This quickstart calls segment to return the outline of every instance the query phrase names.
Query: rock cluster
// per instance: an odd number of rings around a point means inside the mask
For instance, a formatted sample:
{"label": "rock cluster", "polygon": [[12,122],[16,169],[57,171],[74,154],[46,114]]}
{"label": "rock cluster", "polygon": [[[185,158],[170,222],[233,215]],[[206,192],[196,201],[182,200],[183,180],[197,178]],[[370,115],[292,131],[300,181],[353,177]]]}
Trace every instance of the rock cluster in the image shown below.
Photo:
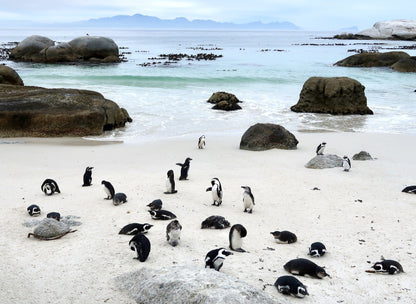
{"label": "rock cluster", "polygon": [[224,92],[217,92],[212,94],[212,96],[208,99],[208,103],[214,104],[213,108],[211,109],[230,111],[236,110],[240,110],[242,108],[237,104],[241,102],[235,95],[230,93]]}
{"label": "rock cluster", "polygon": [[311,77],[305,82],[301,91],[299,100],[297,104],[291,107],[291,110],[295,112],[301,112],[324,113],[336,115],[359,114],[373,114],[373,112],[367,105],[367,100],[364,93],[365,87],[359,82],[357,80],[346,77]]}
{"label": "rock cluster", "polygon": [[185,303],[202,304],[218,304],[216,303],[231,304],[239,303],[242,304],[267,304],[278,303],[273,297],[262,291],[250,286],[243,282],[235,278],[215,270],[192,266],[173,266],[156,269],[153,269],[144,267],[134,272],[123,274],[115,279],[115,283],[120,290],[127,293],[138,303],[160,303],[181,304]]}
{"label": "rock cluster", "polygon": [[258,124],[251,126],[243,135],[240,142],[240,149],[255,151],[261,151],[275,148],[280,149],[292,150],[297,148],[298,141],[295,136],[283,127],[279,125],[267,123],[267,124],[258,123]]}
{"label": "rock cluster", "polygon": [[68,62],[98,62],[102,63],[119,62],[119,50],[117,44],[111,39],[106,37],[90,36],[79,37],[74,39],[69,42],[64,42],[56,44],[54,41],[46,37],[37,35],[33,35],[24,39],[12,50],[9,56],[10,60],[20,61],[47,63]]}

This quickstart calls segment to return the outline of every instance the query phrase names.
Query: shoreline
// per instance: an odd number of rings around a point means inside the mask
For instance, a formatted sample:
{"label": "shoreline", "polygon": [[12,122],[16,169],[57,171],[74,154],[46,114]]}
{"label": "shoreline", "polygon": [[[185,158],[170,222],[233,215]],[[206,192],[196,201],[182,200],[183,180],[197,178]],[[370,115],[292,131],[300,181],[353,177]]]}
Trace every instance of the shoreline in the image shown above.
{"label": "shoreline", "polygon": [[[110,144],[91,144],[71,139],[11,140],[17,143],[0,145],[0,155],[4,158],[1,174],[5,191],[1,193],[4,217],[0,239],[3,261],[1,268],[5,303],[69,303],[135,303],[116,288],[112,280],[119,275],[145,267],[158,268],[173,265],[190,265],[204,268],[204,257],[209,250],[219,247],[228,247],[228,230],[200,230],[200,223],[210,215],[222,215],[232,224],[243,223],[248,233],[242,244],[247,253],[237,253],[227,258],[221,271],[260,289],[266,284],[273,284],[279,275],[287,275],[282,266],[292,258],[308,258],[307,249],[312,242],[322,241],[329,251],[324,257],[311,259],[320,266],[325,266],[332,279],[319,280],[306,277],[298,277],[308,288],[310,295],[301,301],[308,303],[343,303],[390,302],[413,303],[416,296],[414,284],[416,277],[414,226],[416,196],[400,192],[407,185],[416,184],[414,154],[416,135],[375,133],[294,133],[299,142],[297,150],[271,150],[256,152],[238,149],[241,135],[207,136],[207,149],[197,150],[197,137],[170,138],[153,142]],[[41,219],[53,210],[62,214],[79,216],[82,223],[77,232],[49,242],[26,238],[33,229],[21,224],[32,219],[26,212],[26,206],[37,203],[42,209]],[[142,263],[132,258],[136,255],[127,247],[131,236],[117,235],[122,226],[134,222],[154,224],[147,236],[153,245],[148,260]],[[175,213],[183,227],[181,241],[176,248],[166,242],[165,230],[168,222],[152,220],[145,206],[156,198],[162,199],[165,209]],[[307,169],[303,166],[315,155],[315,148],[322,141],[327,141],[326,154],[349,155],[352,162],[351,172],[343,172],[342,168],[324,169]],[[401,262],[405,273],[391,276],[364,273],[381,256]],[[117,192],[127,193],[128,202],[117,207],[105,199],[100,180],[110,180]],[[205,191],[212,177],[219,177],[224,187],[224,200],[220,207],[211,206],[211,194]],[[257,201],[252,214],[242,213],[242,185],[250,185]],[[269,233],[275,230],[288,230],[297,234],[298,240],[295,244],[276,244]],[[44,178],[56,179],[62,193],[46,197],[39,189]],[[178,194],[164,195],[166,171],[170,169],[174,169]],[[192,158],[188,181],[178,181],[179,167],[174,164],[183,161],[187,156]],[[92,187],[81,187],[85,166],[94,166]],[[369,152],[377,160],[369,161],[352,161],[352,155],[362,150]],[[268,286],[265,291],[275,297],[278,302],[286,303],[294,300],[278,293],[274,287]]]}

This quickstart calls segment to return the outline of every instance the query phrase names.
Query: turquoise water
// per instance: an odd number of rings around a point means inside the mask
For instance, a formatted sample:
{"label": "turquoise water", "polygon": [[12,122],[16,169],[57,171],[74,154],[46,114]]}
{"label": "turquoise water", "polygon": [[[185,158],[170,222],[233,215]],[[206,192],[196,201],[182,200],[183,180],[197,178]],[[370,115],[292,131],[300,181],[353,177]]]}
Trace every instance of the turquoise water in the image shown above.
{"label": "turquoise water", "polygon": [[[113,39],[126,54],[127,62],[105,65],[51,65],[5,62],[17,70],[26,84],[47,87],[64,87],[95,90],[127,109],[134,121],[124,129],[108,133],[101,137],[131,141],[147,140],[162,137],[241,132],[256,122],[269,122],[281,124],[291,131],[317,130],[398,133],[416,134],[416,74],[399,73],[386,68],[345,68],[332,66],[335,62],[353,54],[349,49],[367,49],[381,46],[363,45],[369,41],[338,41],[317,38],[331,36],[335,33],[313,32],[265,31],[138,30],[45,29],[1,29],[0,42],[19,41],[33,34],[43,35],[58,41],[67,41],[86,34],[107,36]],[[347,76],[358,80],[364,85],[369,107],[375,112],[374,116],[333,116],[321,114],[302,114],[290,112],[289,107],[297,103],[303,83],[311,76]],[[214,61],[191,61],[185,60],[166,66],[160,65],[140,66],[151,57],[156,57],[160,54],[177,53],[196,54],[203,52],[224,56]],[[212,110],[206,100],[216,91],[226,91],[234,94],[243,102],[241,111],[224,113]],[[373,41],[370,43],[384,43],[381,47],[388,48],[413,44],[409,42],[387,41]],[[407,50],[410,55],[416,56],[415,50]]]}

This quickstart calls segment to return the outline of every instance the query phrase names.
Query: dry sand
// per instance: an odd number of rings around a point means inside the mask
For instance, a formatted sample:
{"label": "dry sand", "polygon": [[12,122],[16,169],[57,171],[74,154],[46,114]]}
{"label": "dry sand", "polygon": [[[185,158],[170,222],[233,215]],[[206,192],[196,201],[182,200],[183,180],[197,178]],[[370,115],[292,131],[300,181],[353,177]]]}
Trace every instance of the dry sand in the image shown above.
{"label": "dry sand", "polygon": [[[209,215],[223,215],[233,224],[241,223],[249,232],[242,245],[248,253],[237,253],[227,258],[221,271],[244,281],[260,289],[266,284],[273,284],[279,275],[287,275],[282,265],[294,258],[308,258],[307,251],[311,242],[322,241],[329,251],[324,257],[312,259],[319,265],[324,266],[332,278],[317,279],[298,277],[308,288],[310,296],[300,301],[307,303],[416,303],[415,233],[416,195],[400,193],[403,187],[416,183],[415,136],[399,135],[347,133],[297,133],[298,150],[272,150],[261,152],[242,151],[238,149],[240,136],[207,136],[207,147],[203,150],[197,150],[197,138],[176,138],[154,143],[138,144],[96,144],[77,139],[3,139],[0,144],[1,168],[1,183],[0,284],[2,303],[134,303],[126,295],[115,289],[113,280],[117,275],[142,268],[187,264],[203,267],[205,254],[211,249],[228,246],[228,230],[200,230],[200,223]],[[31,219],[25,209],[34,202],[42,208],[40,219],[55,210],[63,215],[77,215],[82,223],[76,232],[54,241],[42,241],[25,236],[34,229],[21,225]],[[314,155],[315,148],[322,140],[327,142],[326,153],[350,156],[364,150],[378,159],[373,161],[352,161],[351,172],[343,172],[341,168],[316,170],[303,167]],[[117,234],[121,227],[134,222],[155,224],[148,234],[153,248],[145,264],[133,259],[135,253],[128,248],[129,236]],[[162,199],[164,208],[175,213],[183,227],[180,245],[174,248],[167,243],[165,233],[167,222],[151,220],[145,205],[158,198]],[[180,168],[174,164],[184,161],[187,156],[192,158],[188,181],[176,181],[178,194],[164,195],[166,171],[173,168],[177,180]],[[396,275],[371,274],[364,272],[382,256],[399,261],[406,272]],[[100,180],[111,181],[117,191],[127,193],[128,203],[116,207],[105,199]],[[224,189],[223,204],[219,207],[211,206],[211,194],[205,191],[212,177],[219,177]],[[298,242],[290,245],[276,244],[269,233],[275,230],[290,230],[298,235]],[[252,214],[243,213],[241,185],[250,185],[257,203]],[[62,194],[45,196],[39,188],[45,178],[57,180]],[[93,186],[82,188],[82,176],[86,166],[93,166]],[[264,289],[280,302],[298,302],[295,298],[283,296],[271,285]]]}

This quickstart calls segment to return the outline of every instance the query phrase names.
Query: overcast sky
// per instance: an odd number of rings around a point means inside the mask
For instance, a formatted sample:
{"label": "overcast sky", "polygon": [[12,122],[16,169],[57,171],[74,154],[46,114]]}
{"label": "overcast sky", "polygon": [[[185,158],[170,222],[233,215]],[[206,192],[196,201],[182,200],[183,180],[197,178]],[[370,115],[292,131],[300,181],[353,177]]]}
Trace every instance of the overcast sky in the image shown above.
{"label": "overcast sky", "polygon": [[376,1],[370,0],[251,0],[179,0],[175,1],[163,0],[25,0],[0,0],[0,20],[30,20],[46,22],[65,22],[87,20],[92,18],[109,17],[117,15],[132,15],[137,13],[167,19],[172,19],[176,17],[185,17],[190,20],[197,19],[209,19],[221,22],[228,22],[243,23],[255,21],[271,22],[276,21],[289,21],[304,29],[319,30],[327,29],[332,30],[356,26],[361,30],[371,27],[376,21],[399,19],[414,19],[416,10],[416,0],[380,0]]}

